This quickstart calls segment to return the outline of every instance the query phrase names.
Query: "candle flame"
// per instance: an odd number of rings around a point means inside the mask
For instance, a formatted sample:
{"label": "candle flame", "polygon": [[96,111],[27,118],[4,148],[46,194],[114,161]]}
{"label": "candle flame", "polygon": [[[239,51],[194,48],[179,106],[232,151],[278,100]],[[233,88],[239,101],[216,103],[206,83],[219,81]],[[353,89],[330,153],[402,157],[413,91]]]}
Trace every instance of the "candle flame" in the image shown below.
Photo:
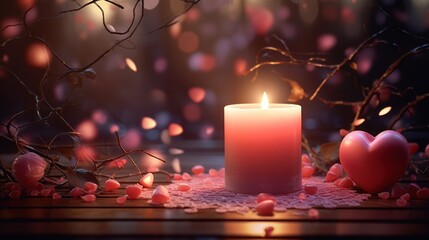
{"label": "candle flame", "polygon": [[269,104],[268,99],[266,92],[264,92],[262,97],[261,108],[263,109],[267,109],[269,108]]}

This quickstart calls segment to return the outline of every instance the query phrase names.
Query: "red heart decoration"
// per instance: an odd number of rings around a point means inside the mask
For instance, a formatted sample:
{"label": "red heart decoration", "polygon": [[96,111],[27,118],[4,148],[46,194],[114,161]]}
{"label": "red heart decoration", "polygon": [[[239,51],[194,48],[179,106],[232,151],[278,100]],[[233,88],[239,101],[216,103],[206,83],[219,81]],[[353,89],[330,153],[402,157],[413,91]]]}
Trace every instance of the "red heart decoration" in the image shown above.
{"label": "red heart decoration", "polygon": [[363,190],[370,193],[376,193],[386,189],[396,183],[404,175],[409,163],[409,158],[408,141],[397,131],[387,130],[382,132],[375,137],[363,131],[353,131],[345,136],[340,145],[339,153],[340,161],[347,175]]}

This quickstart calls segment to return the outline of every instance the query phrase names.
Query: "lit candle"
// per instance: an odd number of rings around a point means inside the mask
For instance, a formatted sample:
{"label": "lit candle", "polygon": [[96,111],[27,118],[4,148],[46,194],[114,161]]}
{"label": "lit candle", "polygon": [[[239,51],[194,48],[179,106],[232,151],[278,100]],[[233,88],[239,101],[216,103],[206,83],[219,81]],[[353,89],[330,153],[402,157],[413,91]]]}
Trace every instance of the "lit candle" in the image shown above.
{"label": "lit candle", "polygon": [[225,106],[225,186],[227,190],[240,193],[270,193],[274,194],[294,192],[301,189],[301,106],[293,104],[268,104],[268,100],[264,92],[262,104],[236,104]]}

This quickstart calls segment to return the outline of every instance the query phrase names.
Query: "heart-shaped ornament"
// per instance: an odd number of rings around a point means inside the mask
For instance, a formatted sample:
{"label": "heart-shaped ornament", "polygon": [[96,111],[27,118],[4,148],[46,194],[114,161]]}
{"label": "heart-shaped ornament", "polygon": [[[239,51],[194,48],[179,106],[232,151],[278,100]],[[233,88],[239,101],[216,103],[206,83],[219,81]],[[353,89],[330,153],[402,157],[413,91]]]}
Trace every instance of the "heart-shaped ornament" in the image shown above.
{"label": "heart-shaped ornament", "polygon": [[362,131],[353,131],[345,136],[340,145],[339,153],[340,161],[347,175],[363,190],[370,193],[377,193],[395,184],[404,175],[409,163],[409,151],[408,142],[403,135],[395,131],[390,130],[386,130],[374,137],[366,132]]}

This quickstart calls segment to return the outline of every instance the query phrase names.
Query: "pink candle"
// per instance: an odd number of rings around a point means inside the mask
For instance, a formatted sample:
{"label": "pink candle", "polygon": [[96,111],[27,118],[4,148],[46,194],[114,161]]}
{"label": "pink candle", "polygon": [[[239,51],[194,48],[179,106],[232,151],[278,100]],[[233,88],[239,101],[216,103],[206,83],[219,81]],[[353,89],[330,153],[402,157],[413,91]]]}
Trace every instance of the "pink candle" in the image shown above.
{"label": "pink candle", "polygon": [[261,104],[237,104],[225,106],[225,186],[227,190],[240,193],[270,193],[274,194],[294,192],[301,189],[301,106],[292,104],[270,104],[268,107],[268,101]]}

